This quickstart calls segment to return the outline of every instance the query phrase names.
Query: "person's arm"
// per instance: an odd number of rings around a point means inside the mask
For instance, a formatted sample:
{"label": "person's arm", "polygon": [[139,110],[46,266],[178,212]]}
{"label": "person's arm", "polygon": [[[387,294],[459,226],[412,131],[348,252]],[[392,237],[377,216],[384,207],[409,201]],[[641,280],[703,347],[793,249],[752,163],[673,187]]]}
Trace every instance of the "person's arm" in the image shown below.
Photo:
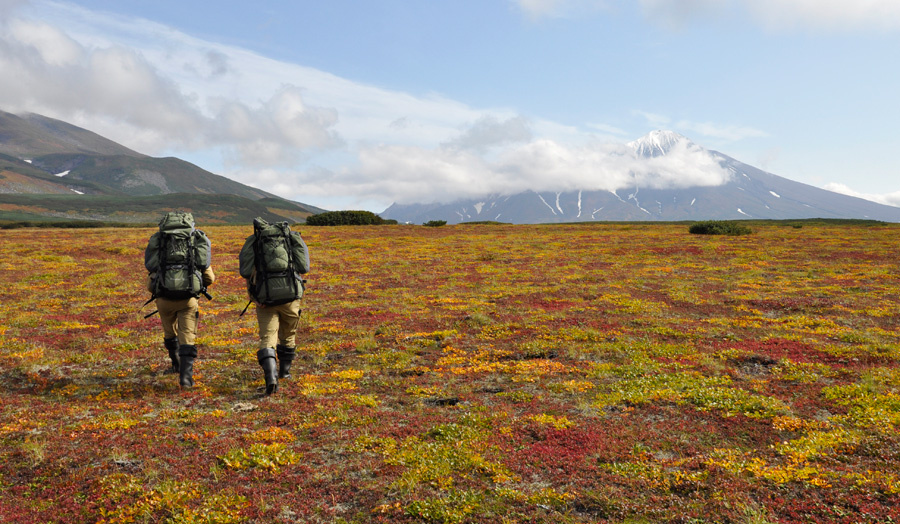
{"label": "person's arm", "polygon": [[202,274],[203,283],[204,287],[208,287],[214,283],[216,279],[215,274],[211,267],[207,267]]}

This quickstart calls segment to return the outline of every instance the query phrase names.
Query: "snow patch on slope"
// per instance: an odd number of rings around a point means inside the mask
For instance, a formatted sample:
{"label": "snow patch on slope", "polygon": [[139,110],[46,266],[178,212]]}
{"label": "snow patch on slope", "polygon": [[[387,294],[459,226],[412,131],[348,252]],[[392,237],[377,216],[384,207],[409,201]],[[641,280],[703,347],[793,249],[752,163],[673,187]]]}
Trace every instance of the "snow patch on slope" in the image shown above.
{"label": "snow patch on slope", "polygon": [[544,199],[542,195],[538,194],[539,199],[550,209],[553,214],[553,215],[557,215],[557,214],[553,207]]}

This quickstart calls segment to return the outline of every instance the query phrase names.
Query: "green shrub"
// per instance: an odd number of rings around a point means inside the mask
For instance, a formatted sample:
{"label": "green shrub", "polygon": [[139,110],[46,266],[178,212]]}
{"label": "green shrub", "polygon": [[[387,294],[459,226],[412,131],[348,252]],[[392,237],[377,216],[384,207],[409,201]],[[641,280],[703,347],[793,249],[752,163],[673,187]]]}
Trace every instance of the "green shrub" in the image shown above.
{"label": "green shrub", "polygon": [[331,211],[309,216],[306,220],[306,225],[317,226],[365,225],[381,225],[387,222],[376,214],[368,211]]}
{"label": "green shrub", "polygon": [[693,234],[716,235],[743,235],[752,233],[750,228],[731,221],[704,221],[692,224],[689,229],[689,233]]}
{"label": "green shrub", "polygon": [[446,225],[447,222],[444,220],[431,220],[426,222],[422,225],[429,227],[438,227]]}

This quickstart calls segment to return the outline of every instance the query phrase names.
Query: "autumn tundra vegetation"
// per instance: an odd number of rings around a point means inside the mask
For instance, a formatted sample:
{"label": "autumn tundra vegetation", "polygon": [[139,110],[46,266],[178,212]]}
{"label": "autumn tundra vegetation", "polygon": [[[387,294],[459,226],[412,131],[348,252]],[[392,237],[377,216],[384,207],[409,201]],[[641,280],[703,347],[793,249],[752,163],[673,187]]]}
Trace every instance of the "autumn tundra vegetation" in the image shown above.
{"label": "autumn tundra vegetation", "polygon": [[692,235],[685,224],[631,224],[300,227],[312,257],[291,378],[269,397],[258,369],[255,315],[238,316],[247,299],[236,256],[251,227],[205,226],[200,215],[197,223],[211,238],[218,282],[202,306],[193,389],[181,390],[171,375],[156,316],[146,319],[143,250],[154,228],[0,230],[0,521],[20,523],[600,523],[883,523],[900,521],[900,370],[898,225],[873,223],[755,224],[751,235]]}

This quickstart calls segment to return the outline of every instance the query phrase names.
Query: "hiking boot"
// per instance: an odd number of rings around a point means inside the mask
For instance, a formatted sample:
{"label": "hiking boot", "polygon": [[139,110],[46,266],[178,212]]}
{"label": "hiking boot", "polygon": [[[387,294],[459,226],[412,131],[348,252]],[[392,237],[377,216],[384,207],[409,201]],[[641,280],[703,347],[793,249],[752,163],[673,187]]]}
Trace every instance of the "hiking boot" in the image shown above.
{"label": "hiking boot", "polygon": [[278,378],[291,378],[290,371],[291,364],[295,356],[295,349],[296,348],[278,344],[276,347],[277,358],[279,363]]}
{"label": "hiking boot", "polygon": [[182,345],[179,349],[179,383],[182,388],[190,388],[194,386],[193,373],[193,364],[197,354],[197,348],[193,345]]}
{"label": "hiking boot", "polygon": [[171,367],[164,372],[165,373],[170,374],[179,373],[179,360],[178,355],[179,345],[177,337],[173,337],[168,339],[164,339],[164,346],[168,351],[169,356],[171,360]]}
{"label": "hiking boot", "polygon": [[266,387],[266,395],[271,395],[277,391],[277,376],[276,353],[275,349],[269,348],[261,349],[257,352],[258,362],[263,369]]}

